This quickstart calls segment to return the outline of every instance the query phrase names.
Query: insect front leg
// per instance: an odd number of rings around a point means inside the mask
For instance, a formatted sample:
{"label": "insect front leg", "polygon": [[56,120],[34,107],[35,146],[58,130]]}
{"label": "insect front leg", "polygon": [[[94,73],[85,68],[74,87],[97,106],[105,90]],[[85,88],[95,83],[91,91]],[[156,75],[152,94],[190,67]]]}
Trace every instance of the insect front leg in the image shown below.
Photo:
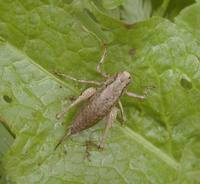
{"label": "insect front leg", "polygon": [[103,77],[107,78],[108,77],[108,73],[107,75],[106,73],[102,71],[101,66],[104,62],[105,60],[105,58],[107,54],[107,49],[105,46],[104,50],[103,55],[102,55],[100,60],[96,68],[97,72],[101,74]]}
{"label": "insect front leg", "polygon": [[126,91],[125,94],[130,97],[137,98],[142,100],[146,98],[149,92],[152,88],[155,88],[155,86],[150,86],[146,88],[143,95],[138,94]]}
{"label": "insect front leg", "polygon": [[99,148],[102,149],[104,148],[106,138],[108,135],[109,130],[112,126],[115,120],[116,120],[117,114],[118,109],[115,107],[114,106],[110,112],[107,117],[107,121],[105,129],[100,141]]}
{"label": "insect front leg", "polygon": [[78,98],[67,107],[64,108],[63,111],[62,111],[56,115],[56,118],[59,119],[63,117],[64,117],[64,116],[68,111],[70,109],[76,105],[82,102],[83,101],[87,100],[88,99],[96,93],[96,89],[93,87],[89,87],[91,88],[86,89]]}
{"label": "insect front leg", "polygon": [[126,92],[126,95],[130,97],[137,98],[142,100],[146,98],[146,94],[142,95],[141,95],[134,93],[130,92]]}

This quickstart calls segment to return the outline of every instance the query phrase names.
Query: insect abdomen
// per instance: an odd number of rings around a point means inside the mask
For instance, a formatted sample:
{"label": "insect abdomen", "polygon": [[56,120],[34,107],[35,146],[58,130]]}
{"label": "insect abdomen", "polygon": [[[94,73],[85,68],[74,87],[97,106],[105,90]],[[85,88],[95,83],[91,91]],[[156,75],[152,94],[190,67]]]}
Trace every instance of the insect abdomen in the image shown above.
{"label": "insect abdomen", "polygon": [[98,108],[97,106],[93,107],[93,104],[89,104],[86,106],[78,113],[73,122],[70,130],[71,132],[71,134],[73,134],[77,133],[94,125],[95,124],[105,116],[110,110],[110,108],[106,109]]}

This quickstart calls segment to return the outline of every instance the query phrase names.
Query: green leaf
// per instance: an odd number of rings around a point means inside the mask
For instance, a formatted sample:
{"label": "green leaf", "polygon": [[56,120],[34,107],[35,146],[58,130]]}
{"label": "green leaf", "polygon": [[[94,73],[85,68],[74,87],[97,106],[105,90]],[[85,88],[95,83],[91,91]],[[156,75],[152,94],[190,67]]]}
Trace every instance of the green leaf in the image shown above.
{"label": "green leaf", "polygon": [[181,27],[182,27],[190,33],[198,40],[200,40],[200,34],[199,36],[200,30],[199,32],[200,26],[199,22],[200,20],[200,16],[199,12],[200,6],[200,2],[189,7],[184,9],[176,18],[175,20],[176,24],[177,24]]}
{"label": "green leaf", "polygon": [[122,5],[122,3],[126,0],[112,0],[106,1],[108,0],[102,0],[103,7],[107,9],[113,9],[121,5]]}
{"label": "green leaf", "polygon": [[[195,24],[189,19],[191,15],[198,18],[198,4],[188,8],[179,15],[174,23],[162,18],[153,18],[147,21],[138,23],[132,27],[110,17],[101,11],[93,4],[85,8],[79,1],[74,1],[70,4],[59,1],[0,1],[0,34],[4,39],[0,45],[0,108],[1,116],[8,122],[8,126],[16,136],[16,140],[2,161],[4,179],[9,183],[60,183],[151,183],[194,184],[199,183],[200,161],[200,126],[199,122],[200,112],[200,75],[199,66],[200,48],[198,34],[194,34],[199,23]],[[85,141],[90,139],[97,144],[104,126],[105,119],[97,125],[74,136],[66,141],[55,151],[54,147],[69,125],[79,107],[71,111],[67,116],[65,120],[57,121],[54,115],[70,103],[70,96],[76,96],[85,86],[81,87],[73,82],[68,81],[64,82],[60,81],[47,71],[62,70],[68,74],[81,79],[101,79],[95,69],[102,52],[101,43],[107,43],[108,53],[103,69],[107,72],[112,74],[124,70],[129,71],[133,78],[128,90],[142,94],[147,86],[154,86],[145,101],[123,97],[122,99],[128,119],[126,127],[122,127],[116,123],[110,131],[106,146],[102,152],[93,148],[89,148],[90,157],[85,159],[86,153]],[[5,100],[4,95],[13,100]]]}
{"label": "green leaf", "polygon": [[0,121],[0,159],[1,159],[3,155],[7,152],[9,148],[12,144],[13,140],[14,142],[14,138],[13,136],[5,126],[4,126],[2,121]]}
{"label": "green leaf", "polygon": [[154,15],[164,16],[168,7],[168,6],[170,2],[170,0],[163,0],[162,4],[160,6],[154,13]]}
{"label": "green leaf", "polygon": [[152,10],[151,1],[149,0],[126,0],[123,4],[122,6],[121,15],[122,20],[124,20],[130,24],[133,23],[141,21],[146,20],[149,18],[150,18]]}
{"label": "green leaf", "polygon": [[[158,7],[154,10],[153,15],[162,16],[166,17],[167,18],[172,20],[178,15],[181,10],[190,5],[194,3],[196,1],[194,0],[163,0]],[[152,3],[155,4],[155,3],[156,2]]]}
{"label": "green leaf", "polygon": [[[11,150],[4,160],[5,168],[7,177],[9,182],[26,183],[27,180],[31,183],[44,182],[50,183],[53,182],[57,183],[74,182],[81,183],[81,181],[94,183],[98,181],[98,177],[103,177],[102,181],[114,183],[118,182],[122,183],[133,179],[138,180],[141,176],[141,164],[145,166],[149,174],[154,172],[154,180],[159,182],[160,178],[155,176],[160,172],[163,174],[162,181],[168,181],[168,177],[164,174],[167,169],[169,175],[174,178],[174,170],[178,166],[176,162],[139,135],[128,128],[123,128],[118,126],[114,127],[109,137],[108,146],[105,151],[101,152],[97,150],[91,151],[91,157],[92,161],[84,160],[85,152],[84,142],[91,136],[92,129],[88,130],[74,137],[74,141],[66,140],[64,148],[62,145],[56,152],[54,149],[55,144],[64,132],[63,126],[55,118],[56,112],[59,112],[61,108],[61,99],[69,95],[71,90],[66,88],[49,74],[44,71],[38,66],[34,64],[31,60],[11,46],[6,43],[1,45],[0,50],[1,63],[0,61],[1,74],[5,74],[1,77],[2,90],[9,90],[9,94],[12,99],[12,104],[8,105],[6,102],[1,102],[1,111],[5,119],[12,123],[10,125],[17,136],[17,138]],[[101,132],[102,125],[92,128],[97,131],[93,138],[97,142]],[[153,171],[150,168],[157,164],[157,169]],[[148,182],[148,177],[143,180]],[[137,174],[133,175],[135,169]],[[54,172],[49,172],[49,169]],[[16,164],[18,168],[16,171]]]}
{"label": "green leaf", "polygon": [[3,167],[1,161],[2,160],[4,155],[9,149],[14,141],[14,137],[12,133],[13,132],[10,132],[5,123],[1,119],[0,122],[0,183],[4,184],[5,183],[6,183],[5,179],[3,182],[2,177],[4,177],[4,174],[2,168]]}

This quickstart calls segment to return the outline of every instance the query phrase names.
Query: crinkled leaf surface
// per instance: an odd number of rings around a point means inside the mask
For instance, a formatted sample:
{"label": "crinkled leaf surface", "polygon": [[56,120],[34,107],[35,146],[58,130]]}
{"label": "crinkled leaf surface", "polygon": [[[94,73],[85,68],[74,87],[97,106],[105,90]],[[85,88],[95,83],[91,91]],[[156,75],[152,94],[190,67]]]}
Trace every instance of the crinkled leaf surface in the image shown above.
{"label": "crinkled leaf surface", "polygon": [[[14,135],[12,135],[12,131],[11,133],[7,128],[7,127],[1,119],[0,121],[0,178],[5,177],[4,176],[3,174],[3,170],[2,161],[3,157],[7,152],[12,145],[14,141]],[[5,183],[5,181],[1,181],[1,179],[0,179],[0,183]],[[5,96],[4,98],[6,99]]]}
{"label": "crinkled leaf surface", "polygon": [[182,9],[194,3],[196,1],[194,0],[166,0],[160,1],[160,0],[158,1],[152,0],[152,3],[156,10],[153,13],[153,15],[156,15],[163,16],[170,19],[174,19],[174,17],[176,17]]}
{"label": "crinkled leaf surface", "polygon": [[12,144],[14,140],[14,137],[12,135],[3,124],[3,123],[4,122],[0,121],[0,145],[1,149],[0,150],[0,158],[1,160],[3,156],[7,151]]}
{"label": "crinkled leaf surface", "polygon": [[109,0],[111,1],[102,0],[102,5],[103,3],[104,8],[109,9],[113,9],[121,5],[122,5],[125,0]]}
{"label": "crinkled leaf surface", "polygon": [[179,14],[182,9],[194,3],[196,1],[194,0],[171,0],[169,3],[165,13],[165,17],[170,18],[168,19],[173,19]]}
{"label": "crinkled leaf surface", "polygon": [[133,23],[144,20],[148,19],[151,15],[152,11],[152,5],[150,0],[126,0],[123,4],[122,8],[121,13],[122,20],[124,20],[129,23]]}
{"label": "crinkled leaf surface", "polygon": [[[102,2],[103,8],[105,9],[104,12],[114,17],[124,21],[129,24],[130,24],[144,20],[148,19],[151,15],[152,11],[151,0],[116,0],[108,1],[106,0]],[[113,12],[117,12],[120,15],[116,16],[116,13],[113,16]]]}
{"label": "crinkled leaf surface", "polygon": [[[3,160],[3,176],[7,183],[91,183],[152,183],[195,184],[200,182],[199,176],[200,172],[200,119],[200,68],[199,64],[200,50],[198,31],[200,5],[196,4],[183,11],[176,19],[175,23],[159,18],[153,18],[147,21],[139,23],[133,26],[124,24],[106,15],[97,9],[92,3],[87,10],[80,8],[83,2],[75,1],[70,4],[60,1],[0,1],[0,34],[5,40],[0,42],[0,114],[16,135],[14,144]],[[108,54],[104,68],[106,72],[113,73],[123,70],[129,71],[133,77],[133,81],[128,90],[142,94],[146,86],[154,86],[146,100],[142,102],[137,100],[124,97],[122,99],[128,119],[127,127],[121,127],[116,123],[110,132],[105,150],[101,152],[94,148],[90,148],[90,157],[85,159],[86,154],[85,140],[91,139],[97,143],[103,129],[105,121],[69,139],[54,152],[54,147],[60,137],[64,134],[66,125],[69,124],[78,108],[71,111],[63,122],[57,121],[55,116],[66,104],[70,103],[69,97],[78,94],[85,86],[81,87],[71,82],[62,82],[46,71],[61,70],[68,74],[85,79],[96,79],[100,80],[100,76],[95,72],[95,67],[100,57],[102,51],[101,46],[102,42],[107,43],[108,47]],[[6,95],[13,100],[9,103],[2,97]]]}

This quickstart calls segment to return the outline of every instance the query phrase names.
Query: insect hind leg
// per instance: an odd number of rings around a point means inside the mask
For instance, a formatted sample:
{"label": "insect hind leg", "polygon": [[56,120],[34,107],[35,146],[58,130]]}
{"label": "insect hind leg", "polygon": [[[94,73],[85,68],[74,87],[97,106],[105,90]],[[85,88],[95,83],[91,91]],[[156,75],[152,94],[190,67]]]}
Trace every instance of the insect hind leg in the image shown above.
{"label": "insect hind leg", "polygon": [[121,102],[121,100],[119,100],[118,103],[119,108],[120,112],[120,119],[119,120],[122,126],[125,125],[126,120],[126,116],[124,112],[123,106]]}
{"label": "insect hind leg", "polygon": [[96,89],[93,87],[91,87],[89,88],[84,91],[83,92],[78,98],[67,107],[64,108],[63,111],[62,111],[57,114],[56,113],[56,117],[57,119],[61,119],[69,110],[70,109],[76,105],[82,102],[83,101],[87,100],[88,99],[96,93]]}
{"label": "insect hind leg", "polygon": [[118,109],[115,107],[114,106],[110,112],[107,117],[107,121],[105,129],[100,141],[99,148],[99,149],[103,149],[105,145],[105,141],[108,135],[109,131],[109,130],[112,126],[115,120],[116,120]]}

